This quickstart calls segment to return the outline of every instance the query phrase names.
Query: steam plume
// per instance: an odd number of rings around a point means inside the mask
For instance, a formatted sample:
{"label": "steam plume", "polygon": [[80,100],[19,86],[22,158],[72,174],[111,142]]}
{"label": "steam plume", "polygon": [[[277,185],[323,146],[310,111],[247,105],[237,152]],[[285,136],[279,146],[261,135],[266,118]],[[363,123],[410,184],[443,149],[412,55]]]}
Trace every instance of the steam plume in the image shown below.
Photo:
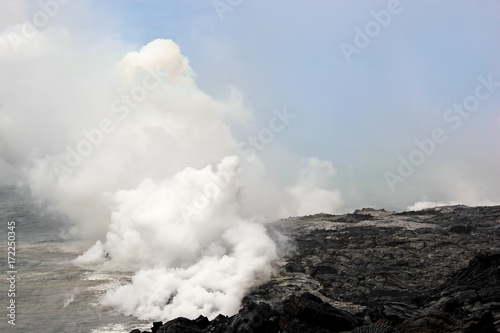
{"label": "steam plume", "polygon": [[75,260],[75,264],[90,268],[129,271],[135,272],[132,283],[108,292],[101,302],[143,319],[170,318],[174,316],[194,317],[203,314],[212,317],[219,313],[231,314],[237,311],[241,299],[248,290],[271,276],[273,261],[277,259],[276,246],[267,234],[263,222],[282,216],[318,212],[334,212],[341,204],[340,192],[317,188],[318,184],[335,173],[331,164],[317,159],[309,159],[295,186],[280,186],[266,177],[265,164],[257,158],[250,162],[238,156],[238,143],[233,136],[231,123],[245,121],[250,116],[238,91],[226,100],[215,100],[198,88],[188,60],[173,41],[160,39],[151,42],[138,51],[126,53],[118,63],[108,58],[105,62],[95,49],[77,54],[68,31],[58,27],[40,33],[15,54],[8,44],[7,32],[0,36],[0,68],[5,75],[2,90],[0,149],[2,160],[21,169],[25,180],[35,198],[48,203],[75,223],[72,233],[95,243]]}

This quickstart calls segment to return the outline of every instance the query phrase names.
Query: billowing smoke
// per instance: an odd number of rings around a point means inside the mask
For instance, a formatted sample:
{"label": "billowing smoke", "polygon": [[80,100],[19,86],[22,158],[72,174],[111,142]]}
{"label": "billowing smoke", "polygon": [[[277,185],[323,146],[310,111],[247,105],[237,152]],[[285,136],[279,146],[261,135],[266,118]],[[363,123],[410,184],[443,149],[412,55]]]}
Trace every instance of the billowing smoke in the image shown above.
{"label": "billowing smoke", "polygon": [[200,313],[211,316],[221,313],[232,313],[236,311],[245,292],[252,286],[269,278],[271,273],[271,264],[277,257],[274,243],[268,236],[264,227],[255,220],[242,218],[239,197],[243,186],[238,176],[240,166],[236,157],[225,157],[213,172],[211,165],[199,170],[187,168],[170,179],[157,183],[149,179],[145,180],[134,190],[116,192],[113,196],[114,208],[111,217],[111,224],[104,244],[99,242],[75,261],[80,264],[98,263],[138,270],[131,285],[124,286],[108,293],[103,300],[104,304],[113,305],[127,314],[134,314],[142,318],[171,318],[175,316],[194,316]]}
{"label": "billowing smoke", "polygon": [[11,47],[12,33],[22,34],[22,24],[4,30],[0,38],[0,69],[2,76],[0,94],[0,152],[2,161],[19,169],[35,198],[48,203],[75,223],[71,234],[92,241],[93,245],[75,260],[75,264],[92,269],[131,271],[136,272],[131,283],[108,292],[101,302],[144,319],[163,319],[179,316],[194,317],[200,314],[211,316],[236,313],[243,295],[252,287],[270,278],[273,263],[277,258],[276,246],[267,233],[264,222],[285,216],[336,211],[342,204],[340,193],[324,187],[335,171],[331,164],[316,158],[306,159],[295,184],[279,185],[267,176],[265,163],[257,157],[250,159],[241,154],[231,124],[242,124],[252,117],[237,90],[227,100],[215,100],[197,87],[194,72],[176,44],[172,40],[157,39],[136,52],[124,53],[118,58],[102,43],[82,49],[75,45],[70,33],[62,28],[47,29],[15,48]]}

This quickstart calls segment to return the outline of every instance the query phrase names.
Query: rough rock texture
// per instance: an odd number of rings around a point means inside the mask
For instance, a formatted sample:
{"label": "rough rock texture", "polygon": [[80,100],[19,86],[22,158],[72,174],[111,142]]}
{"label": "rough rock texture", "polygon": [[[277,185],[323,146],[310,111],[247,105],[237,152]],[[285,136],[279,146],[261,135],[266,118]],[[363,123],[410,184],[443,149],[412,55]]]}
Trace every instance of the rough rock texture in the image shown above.
{"label": "rough rock texture", "polygon": [[[220,333],[252,332],[261,333],[293,333],[352,332],[382,333],[405,332],[443,332],[492,333],[500,330],[500,206],[481,207],[449,206],[414,212],[397,213],[370,209],[357,210],[354,214],[338,215],[319,214],[312,216],[284,219],[269,225],[269,231],[283,247],[283,261],[279,263],[274,279],[256,288],[244,299],[240,312],[232,317],[220,316],[211,321],[201,316],[195,320],[178,318],[165,323],[154,323],[153,333],[209,332]],[[280,235],[289,236],[288,242]]]}

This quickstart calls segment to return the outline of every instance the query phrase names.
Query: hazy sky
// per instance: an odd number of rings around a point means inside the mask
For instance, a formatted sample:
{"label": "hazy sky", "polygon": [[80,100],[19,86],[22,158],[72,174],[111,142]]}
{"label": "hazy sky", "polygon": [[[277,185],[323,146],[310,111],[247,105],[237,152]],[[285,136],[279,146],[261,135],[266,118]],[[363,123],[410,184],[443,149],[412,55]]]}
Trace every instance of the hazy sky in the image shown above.
{"label": "hazy sky", "polygon": [[[500,202],[500,113],[500,4],[496,1],[293,1],[228,0],[212,1],[91,1],[69,0],[41,30],[45,32],[52,27],[63,27],[75,51],[102,53],[102,64],[140,48],[156,38],[173,39],[195,73],[197,86],[215,99],[227,99],[235,89],[242,94],[245,107],[253,112],[253,122],[232,128],[237,139],[243,141],[268,127],[274,109],[286,109],[295,117],[258,155],[267,162],[269,174],[284,184],[293,184],[302,158],[315,157],[331,162],[337,173],[326,181],[328,187],[341,191],[345,210],[368,206],[393,209],[404,209],[418,201],[457,202],[473,205]],[[12,25],[21,23],[42,9],[37,1],[1,1],[0,28],[5,35]],[[0,168],[3,182],[12,179],[10,172],[2,161]]]}

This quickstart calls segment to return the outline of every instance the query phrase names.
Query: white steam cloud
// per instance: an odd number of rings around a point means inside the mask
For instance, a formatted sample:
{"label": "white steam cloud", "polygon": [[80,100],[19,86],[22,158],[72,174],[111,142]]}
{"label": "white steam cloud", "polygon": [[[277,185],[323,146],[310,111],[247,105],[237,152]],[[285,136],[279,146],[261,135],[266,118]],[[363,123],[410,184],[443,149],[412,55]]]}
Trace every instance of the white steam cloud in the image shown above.
{"label": "white steam cloud", "polygon": [[[221,313],[232,313],[237,310],[241,299],[250,287],[269,278],[271,273],[271,264],[277,257],[274,243],[268,236],[264,227],[255,221],[243,219],[240,215],[239,193],[243,187],[237,174],[239,166],[237,157],[227,157],[219,164],[215,173],[210,166],[200,170],[188,168],[178,173],[172,178],[158,184],[151,180],[145,180],[134,190],[118,192],[112,196],[115,206],[105,244],[98,243],[78,259],[76,263],[110,265],[138,270],[131,284],[109,292],[103,300],[104,304],[115,306],[127,314],[133,314],[145,319],[184,316],[191,317],[200,313],[211,317]],[[203,194],[211,183],[208,197]],[[185,205],[192,202],[192,207]],[[107,256],[112,260],[105,260]]]}
{"label": "white steam cloud", "polygon": [[295,185],[282,186],[267,178],[264,163],[257,158],[250,161],[238,157],[238,144],[231,131],[231,122],[242,122],[250,117],[238,91],[225,101],[215,100],[198,88],[188,60],[173,41],[160,39],[151,42],[138,51],[125,54],[120,60],[102,55],[107,52],[102,44],[82,50],[75,46],[70,33],[62,28],[48,28],[14,50],[9,41],[9,33],[21,33],[22,27],[14,26],[0,33],[0,69],[3,75],[0,85],[0,155],[2,162],[21,170],[35,198],[48,203],[76,223],[75,234],[93,241],[94,245],[74,261],[88,268],[136,272],[131,283],[108,292],[101,302],[143,319],[167,319],[176,316],[195,317],[202,314],[212,317],[219,313],[232,314],[237,311],[243,296],[252,287],[271,277],[273,261],[277,259],[276,246],[267,234],[263,222],[284,216],[324,212],[333,214],[342,204],[341,193],[322,187],[335,172],[331,164],[316,158],[307,159]]}
{"label": "white steam cloud", "polygon": [[419,201],[412,205],[407,207],[408,210],[413,211],[417,211],[436,207],[440,207],[461,204],[458,202],[453,202],[455,201],[447,202],[437,202],[429,201],[423,200],[425,201]]}
{"label": "white steam cloud", "polygon": [[289,190],[293,197],[297,206],[297,215],[309,215],[321,212],[337,212],[342,205],[341,193],[338,191],[334,191],[323,188],[328,181],[336,172],[333,166],[330,162],[322,160],[318,158],[308,158],[303,161],[303,166],[300,172],[298,183]]}
{"label": "white steam cloud", "polygon": [[[482,191],[480,191],[477,187],[462,179],[462,175],[456,175],[454,181],[446,186],[446,189],[449,193],[448,197],[454,198],[453,200],[447,201],[434,201],[428,200],[428,198],[424,196],[423,200],[415,203],[412,205],[407,207],[408,210],[416,211],[431,208],[437,207],[457,205],[480,206],[491,206],[500,204],[498,201],[493,201],[487,198]],[[448,173],[452,172],[448,169]]]}

